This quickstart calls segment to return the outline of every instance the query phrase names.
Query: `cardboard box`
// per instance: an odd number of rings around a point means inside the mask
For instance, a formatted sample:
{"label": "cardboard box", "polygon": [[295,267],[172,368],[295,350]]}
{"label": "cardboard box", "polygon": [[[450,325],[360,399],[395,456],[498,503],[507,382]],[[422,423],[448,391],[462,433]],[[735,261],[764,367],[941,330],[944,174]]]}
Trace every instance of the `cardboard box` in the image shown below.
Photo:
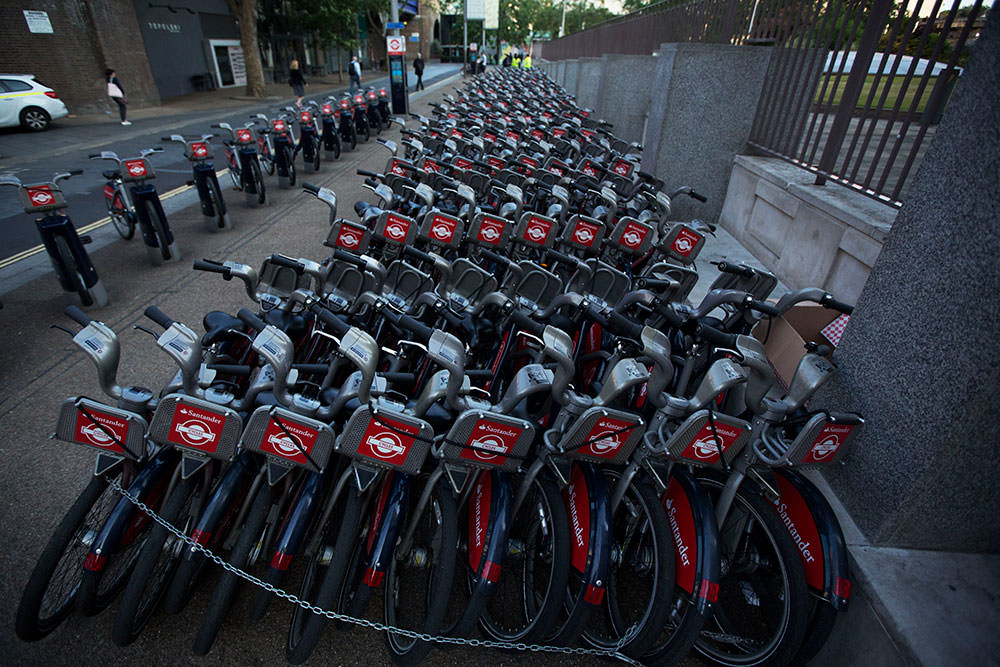
{"label": "cardboard box", "polygon": [[820,332],[841,315],[838,311],[826,308],[810,301],[794,305],[783,317],[761,320],[752,331],[752,336],[764,343],[766,356],[776,372],[779,382],[787,388],[797,368],[799,362],[806,352],[805,345],[809,341],[828,346],[832,349],[836,346]]}

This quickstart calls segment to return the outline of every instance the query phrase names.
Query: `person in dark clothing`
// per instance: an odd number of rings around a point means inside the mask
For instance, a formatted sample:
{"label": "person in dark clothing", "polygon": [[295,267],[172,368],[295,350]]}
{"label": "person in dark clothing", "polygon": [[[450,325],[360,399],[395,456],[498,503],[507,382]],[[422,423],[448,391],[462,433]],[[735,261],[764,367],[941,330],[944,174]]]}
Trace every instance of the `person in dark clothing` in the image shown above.
{"label": "person in dark clothing", "polygon": [[417,79],[414,91],[424,89],[424,85],[422,81],[422,75],[424,71],[424,62],[420,54],[418,53],[416,58],[413,62],[413,69]]}
{"label": "person in dark clothing", "polygon": [[302,101],[304,97],[304,87],[306,83],[302,74],[297,60],[290,61],[289,81],[294,93],[297,97],[296,106],[302,108]]}
{"label": "person in dark clothing", "polygon": [[120,82],[116,75],[116,72],[112,69],[108,68],[105,72],[107,87],[107,93],[118,106],[121,120],[121,124],[127,126],[132,124],[126,118],[126,109],[128,101]]}
{"label": "person in dark clothing", "polygon": [[355,88],[361,89],[361,66],[356,55],[352,55],[351,61],[349,65],[350,87],[350,93],[353,97]]}
{"label": "person in dark clothing", "polygon": [[510,52],[508,52],[503,59],[502,64],[503,67],[510,67],[512,63],[512,56]]}

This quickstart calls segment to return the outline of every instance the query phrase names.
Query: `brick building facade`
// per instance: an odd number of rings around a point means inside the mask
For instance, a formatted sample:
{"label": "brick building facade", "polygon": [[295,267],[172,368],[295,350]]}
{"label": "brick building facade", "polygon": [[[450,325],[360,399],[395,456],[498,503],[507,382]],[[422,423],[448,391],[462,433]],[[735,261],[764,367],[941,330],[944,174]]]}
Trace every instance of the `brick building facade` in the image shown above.
{"label": "brick building facade", "polygon": [[46,12],[52,29],[52,34],[30,32],[22,6],[4,2],[0,7],[0,40],[4,45],[0,58],[0,71],[7,73],[33,74],[44,84],[54,89],[67,105],[71,113],[86,113],[107,109],[110,103],[107,96],[104,71],[107,66],[116,70],[132,105],[158,104],[160,97],[146,53],[145,45],[132,0],[32,0],[31,10]]}

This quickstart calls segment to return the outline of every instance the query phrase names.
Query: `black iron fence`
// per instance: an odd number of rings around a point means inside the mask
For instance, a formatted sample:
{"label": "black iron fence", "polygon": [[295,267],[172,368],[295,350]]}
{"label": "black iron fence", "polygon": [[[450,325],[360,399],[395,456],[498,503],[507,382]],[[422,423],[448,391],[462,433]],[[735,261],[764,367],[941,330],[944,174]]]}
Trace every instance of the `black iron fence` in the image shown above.
{"label": "black iron fence", "polygon": [[905,197],[907,179],[915,170],[942,115],[949,96],[986,17],[982,0],[913,0],[902,3],[885,0],[669,0],[581,32],[544,44],[542,55],[547,61],[615,53],[650,54],[664,42],[695,42],[772,46],[773,52],[749,141],[752,148],[787,160],[816,174],[818,183],[831,180],[898,207]]}

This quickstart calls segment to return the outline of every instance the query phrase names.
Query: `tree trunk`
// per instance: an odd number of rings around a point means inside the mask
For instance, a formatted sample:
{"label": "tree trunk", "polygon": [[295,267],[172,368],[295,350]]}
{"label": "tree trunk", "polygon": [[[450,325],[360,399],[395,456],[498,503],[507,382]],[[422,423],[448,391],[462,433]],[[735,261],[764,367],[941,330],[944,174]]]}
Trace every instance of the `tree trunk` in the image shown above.
{"label": "tree trunk", "polygon": [[227,0],[231,10],[237,19],[239,27],[241,45],[244,56],[247,80],[246,93],[247,97],[262,97],[264,93],[264,78],[257,33],[256,0]]}

